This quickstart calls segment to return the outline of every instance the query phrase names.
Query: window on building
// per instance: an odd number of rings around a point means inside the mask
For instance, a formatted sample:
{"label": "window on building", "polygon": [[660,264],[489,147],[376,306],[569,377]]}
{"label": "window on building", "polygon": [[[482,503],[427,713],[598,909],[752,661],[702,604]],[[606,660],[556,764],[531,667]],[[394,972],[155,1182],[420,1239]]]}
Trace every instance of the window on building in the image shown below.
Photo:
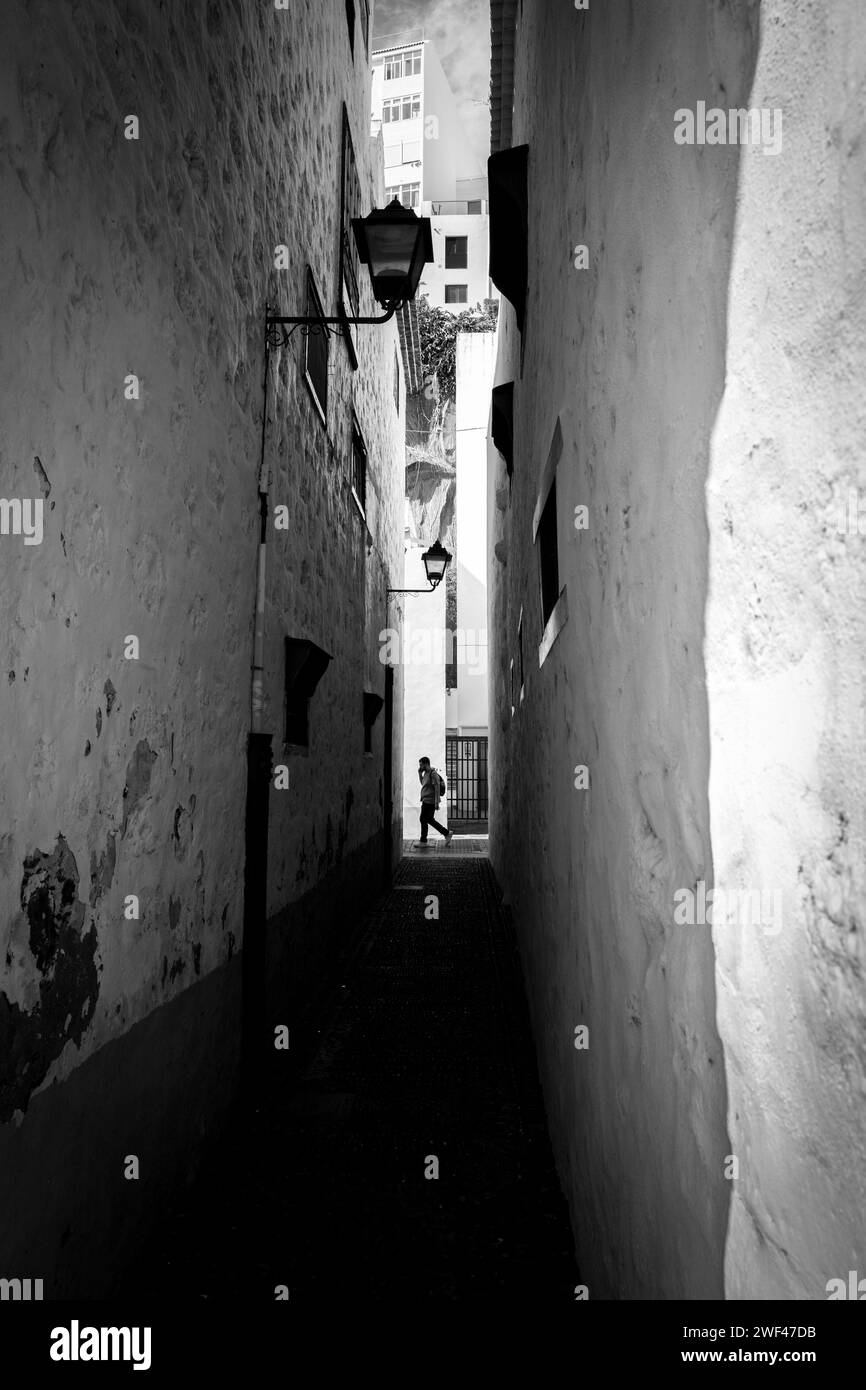
{"label": "window on building", "polygon": [[365,54],[368,54],[369,50],[370,7],[369,0],[360,0],[360,13],[362,33],[364,41]]}
{"label": "window on building", "polygon": [[352,228],[352,218],[363,216],[360,186],[356,165],[347,110],[344,105],[342,115],[341,193],[340,282],[341,308],[346,317],[353,316],[357,317],[360,311],[359,287],[360,275],[360,261],[357,245]]}
{"label": "window on building", "polygon": [[386,201],[396,198],[404,207],[412,209],[419,207],[420,197],[420,181],[406,184],[390,186],[386,188]]}
{"label": "window on building", "polygon": [[308,640],[286,637],[285,642],[284,709],[284,741],[287,746],[309,747],[309,714],[310,702],[320,680],[332,658],[329,654]]}
{"label": "window on building", "polygon": [[509,479],[511,479],[513,470],[513,404],[514,382],[507,382],[494,387],[492,391],[491,428],[493,443],[504,458]]}
{"label": "window on building", "polygon": [[519,331],[523,332],[528,273],[528,197],[527,192],[528,146],[522,145],[506,149],[491,155],[488,160],[489,196],[489,274],[495,285],[514,307]]}
{"label": "window on building", "polygon": [[521,607],[519,618],[517,631],[518,653],[518,665],[519,687],[518,696],[523,693],[525,681],[524,674],[523,633],[523,611]]}
{"label": "window on building", "polygon": [[539,553],[541,600],[543,623],[546,624],[556,604],[559,594],[556,492],[556,482],[554,478],[542,511],[536,537]]}
{"label": "window on building", "polygon": [[467,215],[480,215],[482,212],[482,200],[468,200],[467,205]]}
{"label": "window on building", "polygon": [[[313,327],[304,334],[303,365],[304,377],[323,423],[327,427],[328,368],[329,360],[329,339],[326,330]],[[312,273],[309,269],[307,275],[307,294],[305,314],[309,317],[324,318],[324,313]]]}
{"label": "window on building", "polygon": [[386,57],[384,63],[384,80],[392,80],[414,75],[419,75],[421,71],[421,49],[415,49],[392,54]]}
{"label": "window on building", "polygon": [[366,508],[367,454],[363,438],[356,418],[353,415],[351,446],[351,484],[353,494],[363,514]]}
{"label": "window on building", "polygon": [[468,285],[464,284],[449,284],[444,287],[445,298],[444,299],[445,304],[464,304],[468,302]]}
{"label": "window on building", "polygon": [[393,98],[386,98],[383,103],[382,116],[382,123],[386,124],[420,117],[421,93],[415,93]]}
{"label": "window on building", "polygon": [[445,682],[446,690],[456,690],[458,686],[457,618],[458,614],[457,577],[458,567],[452,564],[447,567],[445,581],[446,591],[445,628],[447,636],[445,671]]}
{"label": "window on building", "polygon": [[373,727],[384,704],[384,698],[375,693],[364,691],[363,696],[364,750],[365,753],[372,753],[372,743]]}
{"label": "window on building", "polygon": [[445,269],[465,269],[468,265],[468,238],[464,236],[445,236]]}

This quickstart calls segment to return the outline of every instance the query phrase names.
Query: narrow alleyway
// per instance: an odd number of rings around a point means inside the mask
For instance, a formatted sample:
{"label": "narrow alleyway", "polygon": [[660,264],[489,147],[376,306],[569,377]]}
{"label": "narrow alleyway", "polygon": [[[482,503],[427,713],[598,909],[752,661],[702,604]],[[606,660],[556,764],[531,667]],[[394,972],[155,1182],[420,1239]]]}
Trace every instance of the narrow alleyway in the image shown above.
{"label": "narrow alleyway", "polygon": [[553,1169],[516,953],[482,839],[456,838],[448,850],[413,851],[409,844],[392,889],[373,911],[319,1024],[320,1044],[289,1087],[281,1082],[279,1057],[257,1131],[239,1117],[212,1167],[196,1182],[187,1205],[168,1215],[121,1292],[164,1299],[274,1298],[277,1286],[286,1285],[292,1303],[377,1302],[572,1302],[578,1280],[566,1207]]}

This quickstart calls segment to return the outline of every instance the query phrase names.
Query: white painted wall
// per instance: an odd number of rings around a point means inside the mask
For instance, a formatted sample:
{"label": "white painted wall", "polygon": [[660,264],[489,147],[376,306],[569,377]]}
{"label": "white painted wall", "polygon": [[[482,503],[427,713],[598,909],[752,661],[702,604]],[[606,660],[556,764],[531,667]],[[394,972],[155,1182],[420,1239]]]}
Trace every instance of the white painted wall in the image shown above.
{"label": "white painted wall", "polygon": [[[431,222],[434,262],[426,264],[420,283],[420,293],[426,294],[431,304],[443,307],[456,314],[490,297],[491,283],[489,279],[489,219],[486,214],[472,215],[454,214],[440,217],[432,216]],[[445,269],[446,236],[465,236],[467,240],[467,269]],[[467,284],[467,300],[465,304],[445,304],[445,284]]]}
{"label": "white painted wall", "polygon": [[487,636],[487,435],[495,357],[495,333],[458,334],[456,350],[456,423],[457,457],[456,519],[457,548],[457,626],[462,638],[458,645],[458,680],[455,710],[449,716],[461,729],[486,730],[488,717]]}
{"label": "white painted wall", "polygon": [[[426,756],[445,775],[445,667],[437,648],[436,636],[445,630],[445,582],[430,593],[406,594],[399,600],[404,612],[401,649],[403,658],[404,698],[403,834],[405,838],[417,839],[419,827],[420,789],[417,770],[419,757]],[[408,588],[423,587],[427,582],[421,556],[426,546],[412,543],[406,551],[404,584]],[[436,818],[443,824],[447,824],[447,796]],[[396,605],[392,602],[390,625],[399,630],[399,623],[394,621]]]}
{"label": "white painted wall", "polygon": [[716,885],[781,893],[780,927],[714,924],[719,1024],[727,1059],[729,1133],[741,1174],[733,1186],[725,1262],[727,1296],[748,1299],[825,1299],[828,1280],[866,1274],[866,919],[866,540],[855,530],[839,531],[839,517],[851,488],[866,499],[866,311],[862,291],[866,269],[863,138],[866,131],[866,48],[861,5],[844,0],[799,6],[794,29],[784,0],[764,0],[763,43],[749,104],[784,108],[783,154],[766,159],[758,151],[741,162],[737,231],[729,290],[726,388],[716,424],[707,492],[711,563],[706,642],[711,737],[710,806]]}

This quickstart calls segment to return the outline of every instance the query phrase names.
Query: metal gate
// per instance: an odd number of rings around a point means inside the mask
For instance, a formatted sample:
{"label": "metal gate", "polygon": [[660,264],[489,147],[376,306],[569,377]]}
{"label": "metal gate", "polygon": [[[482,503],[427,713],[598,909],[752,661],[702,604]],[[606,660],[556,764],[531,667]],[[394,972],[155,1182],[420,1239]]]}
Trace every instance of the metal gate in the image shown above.
{"label": "metal gate", "polygon": [[446,736],[446,772],[449,821],[475,821],[488,819],[488,772],[487,763],[488,737],[470,737]]}

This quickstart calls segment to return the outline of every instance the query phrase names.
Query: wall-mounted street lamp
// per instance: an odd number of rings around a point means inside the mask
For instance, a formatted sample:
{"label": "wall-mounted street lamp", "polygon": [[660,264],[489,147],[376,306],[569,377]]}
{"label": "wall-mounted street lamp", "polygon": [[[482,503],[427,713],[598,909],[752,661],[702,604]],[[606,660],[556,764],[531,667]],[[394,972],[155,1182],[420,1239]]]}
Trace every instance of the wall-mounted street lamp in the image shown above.
{"label": "wall-mounted street lamp", "polygon": [[361,263],[368,265],[374,298],[386,311],[383,316],[287,317],[266,313],[266,339],[269,347],[284,347],[297,327],[303,327],[309,332],[341,333],[347,325],[384,323],[415,296],[424,265],[434,260],[430,219],[421,218],[394,198],[384,210],[375,209],[365,218],[352,218],[352,225]]}
{"label": "wall-mounted street lamp", "polygon": [[406,589],[388,588],[386,593],[425,593],[432,592],[444,578],[445,572],[452,556],[437,539],[421,556],[429,584],[429,589],[418,588]]}

